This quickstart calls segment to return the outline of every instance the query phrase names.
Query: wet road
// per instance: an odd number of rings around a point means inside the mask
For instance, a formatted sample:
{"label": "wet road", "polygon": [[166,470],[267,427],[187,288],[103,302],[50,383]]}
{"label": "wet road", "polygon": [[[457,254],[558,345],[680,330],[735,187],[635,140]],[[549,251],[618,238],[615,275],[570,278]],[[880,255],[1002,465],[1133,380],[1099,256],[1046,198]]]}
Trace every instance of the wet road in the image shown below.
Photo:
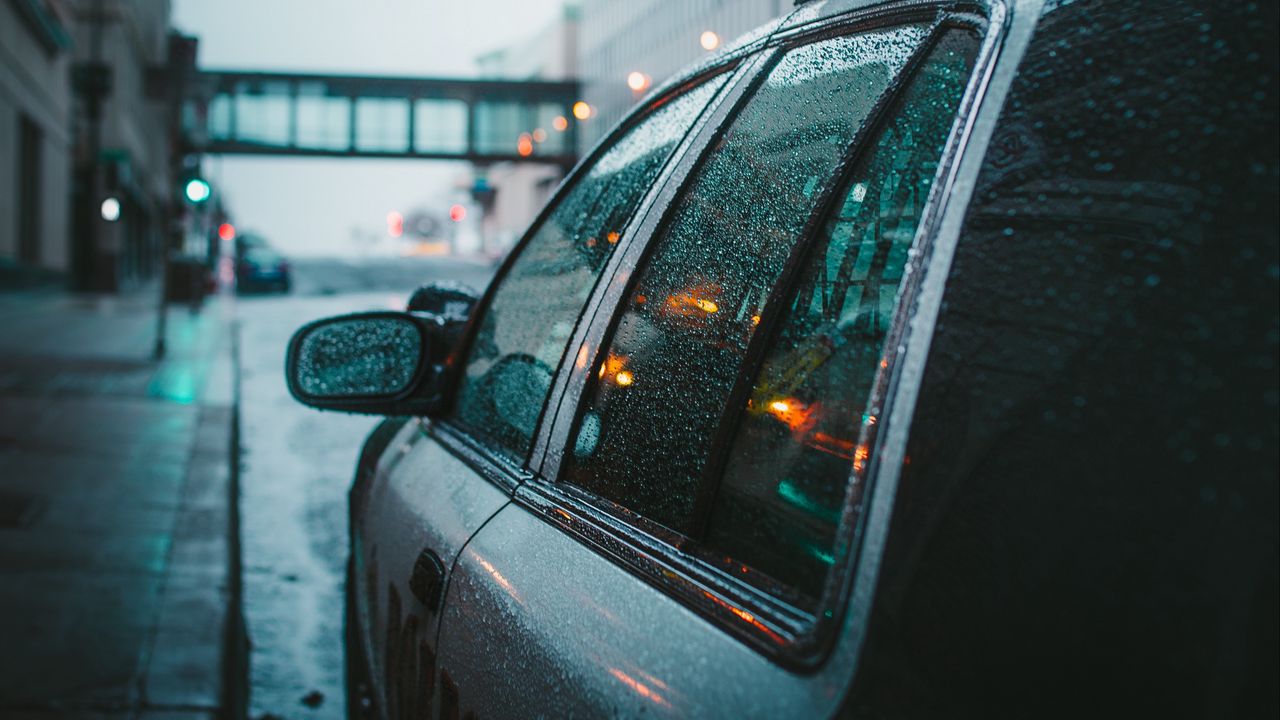
{"label": "wet road", "polygon": [[459,280],[482,290],[493,270],[486,265],[450,259],[368,261],[302,261],[294,264],[294,294],[241,297],[237,306],[240,323],[242,456],[241,495],[245,611],[252,648],[250,658],[250,718],[335,718],[343,716],[342,639],[343,572],[347,551],[346,497],[360,445],[378,418],[312,411],[290,399],[282,373],[286,343],[295,329],[305,322],[329,315],[373,309],[401,309],[416,284],[437,280]]}

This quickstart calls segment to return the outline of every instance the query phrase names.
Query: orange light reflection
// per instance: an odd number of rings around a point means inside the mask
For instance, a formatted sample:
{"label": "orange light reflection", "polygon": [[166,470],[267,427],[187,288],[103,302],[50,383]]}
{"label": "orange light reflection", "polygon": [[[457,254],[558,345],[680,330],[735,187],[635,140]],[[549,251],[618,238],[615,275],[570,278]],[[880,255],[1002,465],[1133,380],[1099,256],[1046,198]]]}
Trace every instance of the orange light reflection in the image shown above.
{"label": "orange light reflection", "polygon": [[704,590],[702,594],[719,606],[728,610],[735,616],[748,623],[768,636],[774,642],[780,645],[787,641],[781,635],[759,621],[749,612],[735,606],[717,597],[713,594]]}
{"label": "orange light reflection", "polygon": [[609,668],[610,674],[620,681],[638,695],[644,699],[667,708],[671,707],[669,703],[660,695],[643,683],[640,682],[618,668]]}

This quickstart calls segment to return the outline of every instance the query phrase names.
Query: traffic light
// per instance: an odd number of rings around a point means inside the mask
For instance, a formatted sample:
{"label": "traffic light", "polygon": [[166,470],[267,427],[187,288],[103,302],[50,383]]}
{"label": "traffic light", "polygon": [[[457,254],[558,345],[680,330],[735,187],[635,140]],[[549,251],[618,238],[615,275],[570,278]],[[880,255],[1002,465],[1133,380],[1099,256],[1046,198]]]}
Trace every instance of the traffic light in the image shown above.
{"label": "traffic light", "polygon": [[388,233],[391,238],[398,238],[403,235],[404,227],[404,219],[401,213],[394,211],[390,211],[387,216]]}
{"label": "traffic light", "polygon": [[183,195],[188,202],[195,205],[199,205],[205,202],[211,197],[212,193],[211,187],[207,181],[197,176],[188,178],[183,187]]}

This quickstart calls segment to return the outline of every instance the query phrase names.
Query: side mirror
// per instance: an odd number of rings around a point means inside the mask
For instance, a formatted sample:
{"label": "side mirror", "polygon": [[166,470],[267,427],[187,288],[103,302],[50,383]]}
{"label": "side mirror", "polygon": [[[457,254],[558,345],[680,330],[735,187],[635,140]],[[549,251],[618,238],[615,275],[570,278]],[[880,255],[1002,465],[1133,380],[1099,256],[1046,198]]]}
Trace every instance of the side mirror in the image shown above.
{"label": "side mirror", "polygon": [[431,362],[433,320],[429,317],[397,312],[366,312],[323,319],[308,324],[297,331],[290,342],[286,360],[286,375],[290,393],[301,403],[321,409],[381,415],[424,415],[440,403],[434,385],[436,371]]}

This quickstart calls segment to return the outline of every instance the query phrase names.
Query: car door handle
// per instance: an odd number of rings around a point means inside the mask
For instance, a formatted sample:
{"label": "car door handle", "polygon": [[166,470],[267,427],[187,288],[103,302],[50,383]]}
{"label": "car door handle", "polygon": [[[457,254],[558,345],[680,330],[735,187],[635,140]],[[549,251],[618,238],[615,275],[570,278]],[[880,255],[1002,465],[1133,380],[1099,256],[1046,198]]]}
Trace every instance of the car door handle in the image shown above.
{"label": "car door handle", "polygon": [[415,563],[409,582],[409,588],[412,593],[430,612],[434,613],[438,611],[444,584],[445,570],[443,563],[437,554],[432,549],[424,549],[420,554]]}

